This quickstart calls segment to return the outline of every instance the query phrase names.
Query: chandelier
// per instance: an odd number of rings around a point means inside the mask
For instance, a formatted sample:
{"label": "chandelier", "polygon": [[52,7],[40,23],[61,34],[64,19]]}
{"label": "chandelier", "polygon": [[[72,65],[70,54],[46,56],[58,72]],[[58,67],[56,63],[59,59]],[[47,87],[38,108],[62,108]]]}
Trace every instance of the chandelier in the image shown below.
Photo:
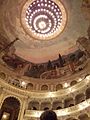
{"label": "chandelier", "polygon": [[66,12],[64,7],[61,2],[58,1],[58,4],[55,2],[51,0],[35,0],[33,1],[28,1],[28,5],[27,2],[24,7],[24,9],[22,13],[23,14],[24,12],[24,17],[22,17],[22,23],[28,34],[37,39],[44,40],[46,40],[51,39],[55,37],[59,34],[61,33],[65,26],[66,22]]}

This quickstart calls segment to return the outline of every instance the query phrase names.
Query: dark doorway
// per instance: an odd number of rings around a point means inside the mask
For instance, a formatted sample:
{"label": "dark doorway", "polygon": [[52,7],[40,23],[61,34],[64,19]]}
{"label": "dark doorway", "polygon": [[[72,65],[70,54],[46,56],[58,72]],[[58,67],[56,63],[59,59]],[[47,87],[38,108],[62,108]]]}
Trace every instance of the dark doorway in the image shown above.
{"label": "dark doorway", "polygon": [[17,99],[13,97],[9,97],[5,99],[2,105],[0,112],[0,120],[17,120],[18,118],[20,107],[20,103],[18,99],[17,101]]}

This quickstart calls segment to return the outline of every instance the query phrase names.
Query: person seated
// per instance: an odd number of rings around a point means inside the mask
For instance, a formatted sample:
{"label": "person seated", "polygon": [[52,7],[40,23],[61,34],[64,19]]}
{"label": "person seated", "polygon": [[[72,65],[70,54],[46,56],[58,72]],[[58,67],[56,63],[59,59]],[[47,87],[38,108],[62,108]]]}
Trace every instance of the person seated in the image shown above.
{"label": "person seated", "polygon": [[41,120],[58,120],[57,117],[56,113],[54,111],[50,110],[47,110],[41,114],[40,119]]}

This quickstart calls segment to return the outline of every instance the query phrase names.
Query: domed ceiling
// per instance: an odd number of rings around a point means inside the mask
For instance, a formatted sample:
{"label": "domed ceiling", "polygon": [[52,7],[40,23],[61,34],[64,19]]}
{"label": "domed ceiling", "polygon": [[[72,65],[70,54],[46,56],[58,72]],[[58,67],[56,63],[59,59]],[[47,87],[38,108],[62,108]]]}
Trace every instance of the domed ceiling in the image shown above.
{"label": "domed ceiling", "polygon": [[15,40],[16,36],[17,38],[18,36],[19,40],[15,42],[14,47],[15,45],[15,54],[16,54],[22,58],[31,62],[36,63],[41,63],[46,62],[49,60],[53,60],[57,58],[59,53],[63,55],[73,52],[78,49],[76,45],[76,40],[81,36],[86,36],[87,38],[87,30],[90,23],[90,19],[89,21],[85,16],[83,8],[83,4],[85,3],[86,4],[85,0],[35,0],[4,0],[0,0],[0,12],[0,33],[5,37],[11,41]]}

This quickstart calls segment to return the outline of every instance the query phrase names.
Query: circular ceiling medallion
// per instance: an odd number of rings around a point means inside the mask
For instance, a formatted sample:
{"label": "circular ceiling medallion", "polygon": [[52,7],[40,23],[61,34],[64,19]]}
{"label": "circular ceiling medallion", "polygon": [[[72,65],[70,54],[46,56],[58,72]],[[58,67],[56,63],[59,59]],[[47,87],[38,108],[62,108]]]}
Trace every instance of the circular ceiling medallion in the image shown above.
{"label": "circular ceiling medallion", "polygon": [[21,17],[21,22],[24,29],[30,36],[36,39],[43,40],[47,40],[52,39],[54,38],[62,32],[65,27],[67,18],[65,9],[63,5],[60,1],[56,0],[55,1],[53,0],[28,0],[24,5],[22,10]]}

